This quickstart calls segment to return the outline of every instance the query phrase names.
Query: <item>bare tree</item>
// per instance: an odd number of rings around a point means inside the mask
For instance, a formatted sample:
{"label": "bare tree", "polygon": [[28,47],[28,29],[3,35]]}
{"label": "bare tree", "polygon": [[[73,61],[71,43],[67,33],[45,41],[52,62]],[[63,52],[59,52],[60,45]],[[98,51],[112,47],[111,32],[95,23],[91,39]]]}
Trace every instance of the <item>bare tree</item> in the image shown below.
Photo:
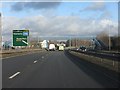
{"label": "bare tree", "polygon": [[109,36],[106,31],[104,31],[102,32],[97,35],[97,39],[101,40],[103,42],[108,46],[109,44]]}

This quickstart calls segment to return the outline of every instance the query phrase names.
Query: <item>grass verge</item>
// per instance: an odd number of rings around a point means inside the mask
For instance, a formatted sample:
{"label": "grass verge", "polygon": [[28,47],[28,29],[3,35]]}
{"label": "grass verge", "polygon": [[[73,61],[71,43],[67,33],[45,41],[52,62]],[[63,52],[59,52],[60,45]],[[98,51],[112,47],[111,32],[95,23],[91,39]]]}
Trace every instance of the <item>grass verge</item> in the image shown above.
{"label": "grass verge", "polygon": [[9,51],[5,51],[1,53],[1,58],[11,57],[12,56],[17,56],[27,54],[38,52],[43,50],[41,49],[31,49],[29,50],[20,50],[16,51],[16,50]]}

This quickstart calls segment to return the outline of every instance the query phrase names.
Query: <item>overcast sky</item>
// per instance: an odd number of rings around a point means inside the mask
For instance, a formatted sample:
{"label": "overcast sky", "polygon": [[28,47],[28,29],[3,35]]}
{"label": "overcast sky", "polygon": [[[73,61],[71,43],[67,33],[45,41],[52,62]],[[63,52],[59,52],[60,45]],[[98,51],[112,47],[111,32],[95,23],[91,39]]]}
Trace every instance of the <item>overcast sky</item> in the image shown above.
{"label": "overcast sky", "polygon": [[[100,32],[105,31],[108,33],[109,28],[110,30],[110,35],[117,35],[118,33],[118,2],[105,2],[102,0],[102,2],[91,1],[87,2],[84,1],[80,2],[68,2],[70,1],[65,2],[61,0],[58,1],[60,2],[34,2],[36,1],[29,2],[31,1],[27,2],[23,1],[25,2],[14,2],[15,1],[7,2],[2,2],[2,6],[0,3],[0,10],[2,14],[2,32],[3,38],[4,40],[8,40],[12,39],[12,30],[30,29],[30,35],[35,37],[40,36],[86,36],[95,36],[100,33]],[[106,1],[108,0],[104,0]]]}

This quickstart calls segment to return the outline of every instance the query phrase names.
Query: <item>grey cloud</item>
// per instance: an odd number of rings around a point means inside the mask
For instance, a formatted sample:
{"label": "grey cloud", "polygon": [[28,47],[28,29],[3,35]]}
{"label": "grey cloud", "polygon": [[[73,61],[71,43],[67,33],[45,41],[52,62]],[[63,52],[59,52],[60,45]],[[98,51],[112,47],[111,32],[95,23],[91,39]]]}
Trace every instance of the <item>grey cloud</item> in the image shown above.
{"label": "grey cloud", "polygon": [[[2,33],[5,38],[7,36],[12,37],[12,30],[17,29],[29,29],[30,31],[30,35],[35,36],[33,37],[42,36],[65,36],[74,35],[85,36],[89,36],[96,35],[101,32],[104,31],[108,30],[108,24],[112,23],[112,27],[113,26],[111,30],[111,34],[117,34],[117,32],[118,28],[117,30],[118,25],[114,22],[106,20],[102,19],[104,20],[95,21],[97,20],[87,19],[81,19],[80,17],[76,16],[57,16],[53,18],[48,18],[47,16],[47,18],[43,16],[33,16],[35,17],[30,18],[32,17],[21,18],[23,19],[14,17],[10,18],[10,17],[2,19],[4,20],[3,25],[3,29]],[[17,23],[20,22],[19,24]]]}
{"label": "grey cloud", "polygon": [[11,6],[11,10],[15,11],[19,11],[31,9],[35,10],[44,9],[55,8],[59,6],[61,2],[17,2]]}
{"label": "grey cloud", "polygon": [[106,9],[105,2],[93,2],[92,4],[85,8],[79,11],[102,11]]}

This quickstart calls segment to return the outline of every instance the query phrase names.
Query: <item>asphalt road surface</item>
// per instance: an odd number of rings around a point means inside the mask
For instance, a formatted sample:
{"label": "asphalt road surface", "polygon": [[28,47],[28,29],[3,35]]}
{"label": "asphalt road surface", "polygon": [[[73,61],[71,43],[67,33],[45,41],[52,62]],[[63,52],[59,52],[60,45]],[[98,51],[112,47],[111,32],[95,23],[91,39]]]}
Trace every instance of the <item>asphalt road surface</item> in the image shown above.
{"label": "asphalt road surface", "polygon": [[2,82],[3,88],[105,88],[118,87],[118,81],[115,79],[104,73],[97,70],[97,66],[93,68],[89,63],[84,62],[84,61],[69,55],[66,53],[62,51],[46,51],[42,52],[36,53],[20,56],[3,59],[2,63],[3,67],[2,70],[3,68],[2,78],[3,78]]}

